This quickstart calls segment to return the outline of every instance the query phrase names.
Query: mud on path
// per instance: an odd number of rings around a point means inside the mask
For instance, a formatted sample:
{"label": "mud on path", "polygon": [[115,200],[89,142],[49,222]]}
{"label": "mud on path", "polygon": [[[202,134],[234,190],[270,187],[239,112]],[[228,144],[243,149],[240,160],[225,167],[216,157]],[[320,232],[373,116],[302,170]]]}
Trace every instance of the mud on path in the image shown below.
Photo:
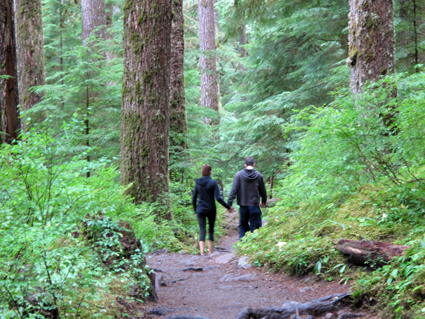
{"label": "mud on path", "polygon": [[[148,265],[157,272],[156,282],[158,298],[158,303],[149,305],[150,308],[148,312],[152,318],[162,318],[180,315],[205,317],[212,319],[231,319],[236,318],[239,312],[246,307],[260,308],[267,307],[280,307],[288,301],[305,302],[324,297],[333,294],[348,292],[349,287],[332,282],[315,282],[315,277],[309,277],[299,278],[268,272],[263,269],[244,263],[244,259],[233,254],[233,245],[238,239],[237,231],[231,230],[226,237],[221,238],[212,256],[206,256],[158,252],[147,256]],[[339,312],[327,317],[336,319],[344,310]]]}

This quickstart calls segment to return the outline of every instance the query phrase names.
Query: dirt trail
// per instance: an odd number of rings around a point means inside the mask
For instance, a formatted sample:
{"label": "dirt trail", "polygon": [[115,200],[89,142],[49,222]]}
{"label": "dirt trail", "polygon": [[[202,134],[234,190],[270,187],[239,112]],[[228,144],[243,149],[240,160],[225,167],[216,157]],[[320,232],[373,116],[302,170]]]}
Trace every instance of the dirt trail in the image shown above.
{"label": "dirt trail", "polygon": [[[149,266],[158,272],[158,303],[151,306],[150,313],[157,318],[163,318],[167,315],[183,315],[200,316],[212,319],[231,319],[236,317],[240,310],[246,307],[281,307],[284,303],[289,301],[306,302],[332,294],[347,292],[349,287],[332,282],[314,282],[316,277],[295,278],[280,274],[269,273],[262,268],[254,267],[250,265],[243,267],[239,265],[241,258],[232,254],[234,244],[238,239],[237,234],[233,229],[227,236],[221,239],[218,250],[210,257],[196,255],[169,253],[158,253],[150,254],[147,258]],[[338,318],[336,312],[331,318]]]}

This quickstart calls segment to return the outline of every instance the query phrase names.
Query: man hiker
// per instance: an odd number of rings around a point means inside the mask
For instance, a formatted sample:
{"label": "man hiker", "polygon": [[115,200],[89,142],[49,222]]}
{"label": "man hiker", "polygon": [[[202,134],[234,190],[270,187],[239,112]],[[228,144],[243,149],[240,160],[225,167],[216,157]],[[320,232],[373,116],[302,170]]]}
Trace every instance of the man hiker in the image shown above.
{"label": "man hiker", "polygon": [[239,232],[239,236],[240,240],[248,231],[252,232],[256,229],[260,228],[262,224],[260,205],[260,196],[262,201],[261,206],[264,207],[267,201],[267,194],[262,174],[254,170],[255,162],[253,157],[247,157],[245,160],[244,169],[236,173],[228,199],[228,204],[231,206],[234,199],[237,197],[237,203],[240,207]]}

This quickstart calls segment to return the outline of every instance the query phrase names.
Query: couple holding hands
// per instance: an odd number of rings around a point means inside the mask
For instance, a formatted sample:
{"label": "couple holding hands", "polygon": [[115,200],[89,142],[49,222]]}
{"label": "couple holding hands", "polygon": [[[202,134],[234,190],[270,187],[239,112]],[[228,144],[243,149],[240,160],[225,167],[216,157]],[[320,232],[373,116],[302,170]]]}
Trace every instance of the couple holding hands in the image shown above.
{"label": "couple holding hands", "polygon": [[215,199],[231,212],[234,212],[232,205],[233,200],[237,197],[237,203],[240,207],[239,214],[239,238],[242,238],[248,231],[252,232],[262,226],[261,212],[260,207],[260,197],[261,199],[261,206],[264,207],[267,201],[267,194],[262,174],[254,170],[255,162],[253,157],[247,157],[245,160],[244,169],[236,173],[227,203],[221,197],[219,188],[217,182],[211,178],[212,168],[207,164],[203,165],[202,170],[202,177],[196,180],[192,198],[192,203],[198,219],[200,230],[200,245],[201,255],[204,255],[205,249],[206,219],[208,219],[209,227],[209,239],[208,246],[209,254],[213,254],[214,226],[216,218],[216,208]]}

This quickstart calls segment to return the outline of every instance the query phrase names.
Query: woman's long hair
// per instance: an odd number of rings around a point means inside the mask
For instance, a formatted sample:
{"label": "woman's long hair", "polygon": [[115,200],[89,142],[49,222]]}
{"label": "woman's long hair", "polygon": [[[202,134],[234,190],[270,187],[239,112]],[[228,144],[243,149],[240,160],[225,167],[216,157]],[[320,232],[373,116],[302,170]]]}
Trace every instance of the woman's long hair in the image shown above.
{"label": "woman's long hair", "polygon": [[202,168],[202,176],[210,176],[211,174],[212,169],[211,166],[207,165],[209,164],[204,164]]}

